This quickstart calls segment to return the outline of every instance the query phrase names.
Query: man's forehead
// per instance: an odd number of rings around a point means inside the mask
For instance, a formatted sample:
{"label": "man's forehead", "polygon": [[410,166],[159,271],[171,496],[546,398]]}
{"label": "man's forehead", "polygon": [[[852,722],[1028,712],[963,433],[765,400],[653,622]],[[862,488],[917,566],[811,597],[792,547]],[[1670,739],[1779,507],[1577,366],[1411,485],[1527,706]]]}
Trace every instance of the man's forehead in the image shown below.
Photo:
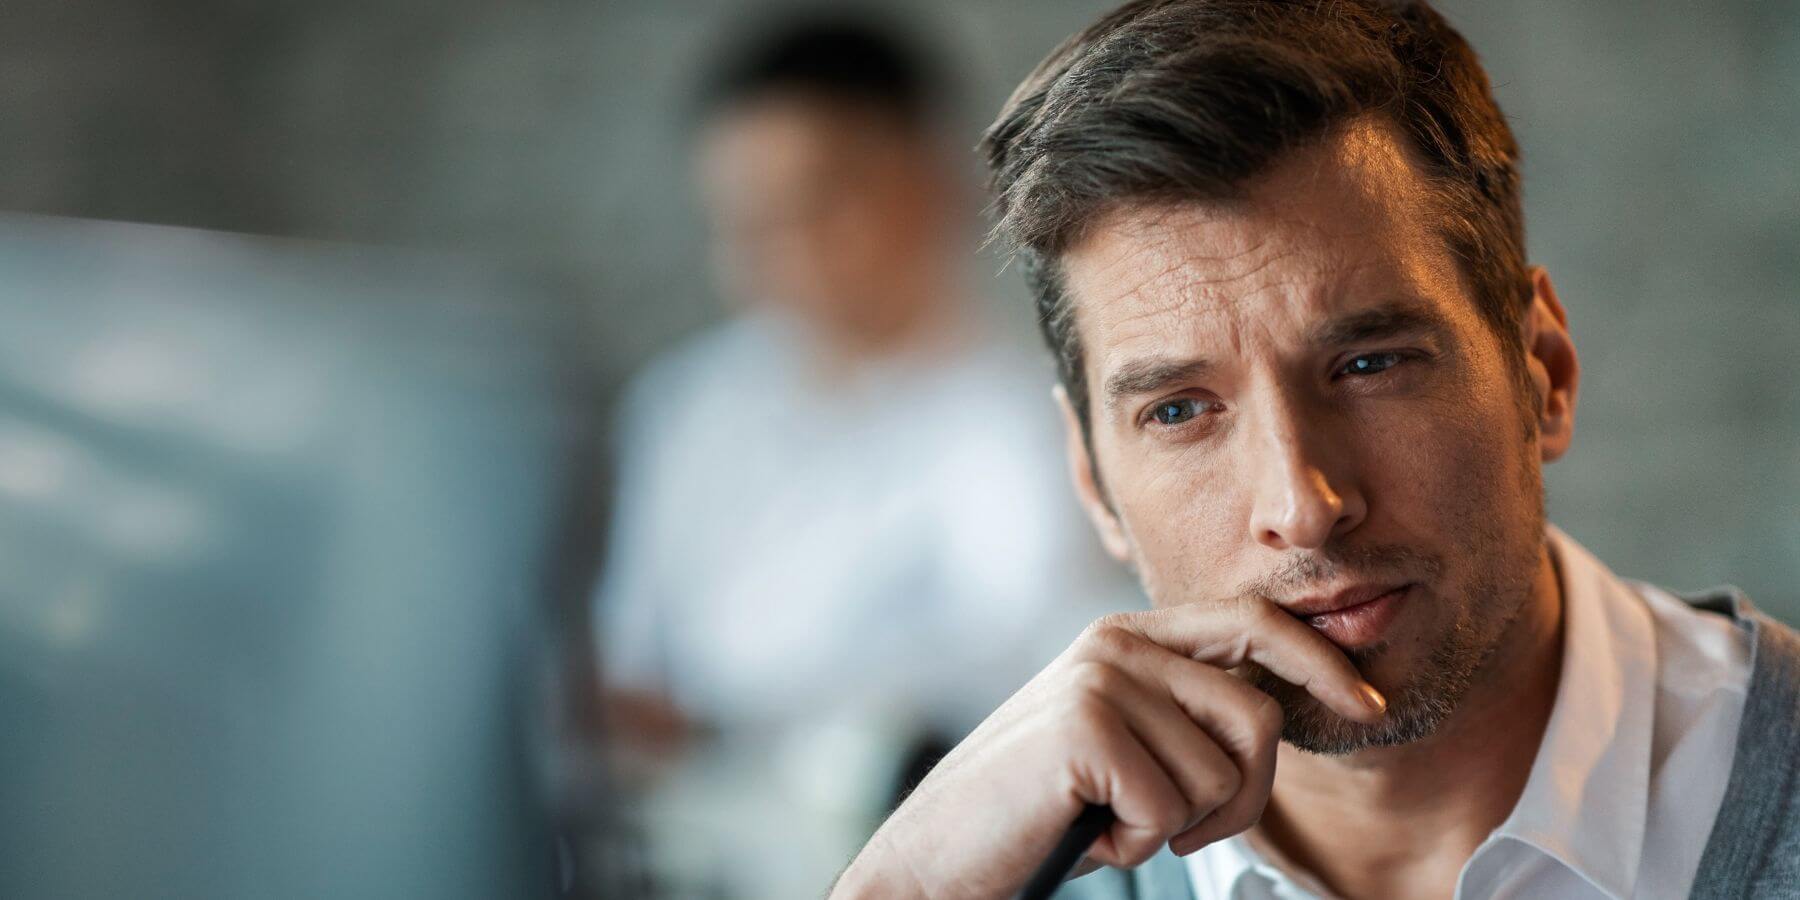
{"label": "man's forehead", "polygon": [[1121,206],[1098,218],[1060,262],[1083,342],[1101,356],[1120,343],[1170,340],[1169,328],[1184,324],[1202,328],[1228,326],[1250,313],[1262,325],[1278,325],[1274,317],[1299,322],[1335,313],[1348,302],[1373,295],[1430,295],[1437,281],[1457,278],[1454,261],[1434,227],[1433,207],[1404,139],[1378,120],[1367,120],[1311,147],[1294,152],[1235,199],[1221,202],[1178,202]]}
{"label": "man's forehead", "polygon": [[1241,201],[1229,203],[1199,202],[1125,208],[1105,215],[1060,261],[1073,299],[1085,306],[1087,301],[1149,305],[1174,300],[1239,297],[1273,279],[1292,278],[1297,271],[1336,261],[1328,240],[1309,240],[1298,232],[1316,228],[1302,219],[1289,219],[1260,211]]}
{"label": "man's forehead", "polygon": [[1260,318],[1283,314],[1323,314],[1335,306],[1341,295],[1364,285],[1376,288],[1408,281],[1411,275],[1390,242],[1365,227],[1331,235],[1332,224],[1225,211],[1215,206],[1197,205],[1144,211],[1129,219],[1117,220],[1062,259],[1065,282],[1079,319],[1106,333],[1135,324],[1158,328],[1168,324],[1144,321],[1175,316],[1184,319],[1229,318],[1253,311]]}

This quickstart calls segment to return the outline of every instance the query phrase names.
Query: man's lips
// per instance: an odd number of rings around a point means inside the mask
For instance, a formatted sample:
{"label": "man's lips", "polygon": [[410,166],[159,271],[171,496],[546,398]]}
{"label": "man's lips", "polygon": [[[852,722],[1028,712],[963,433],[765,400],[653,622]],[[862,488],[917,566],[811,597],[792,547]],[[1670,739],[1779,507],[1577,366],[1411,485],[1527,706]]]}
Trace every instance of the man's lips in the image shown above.
{"label": "man's lips", "polygon": [[1406,586],[1400,583],[1364,583],[1349,586],[1331,594],[1316,594],[1303,596],[1287,601],[1276,601],[1284,610],[1303,618],[1343,610],[1366,603]]}
{"label": "man's lips", "polygon": [[1290,603],[1280,604],[1284,609],[1305,621],[1341,647],[1348,649],[1369,645],[1379,641],[1398,613],[1403,602],[1411,593],[1412,584],[1355,586],[1330,595],[1304,597]]}

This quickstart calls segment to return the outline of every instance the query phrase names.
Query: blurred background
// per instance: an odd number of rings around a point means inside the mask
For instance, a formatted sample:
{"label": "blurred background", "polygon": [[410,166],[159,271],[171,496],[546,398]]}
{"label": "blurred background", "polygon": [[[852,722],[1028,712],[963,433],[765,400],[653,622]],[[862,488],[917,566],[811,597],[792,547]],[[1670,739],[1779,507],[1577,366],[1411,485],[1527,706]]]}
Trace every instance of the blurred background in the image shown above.
{"label": "blurred background", "polygon": [[[837,57],[752,53],[795,7],[756,2],[119,3],[14,0],[0,30],[0,728],[0,897],[785,897],[818,895],[911,777],[1099,612],[1141,602],[1093,545],[1060,483],[1060,450],[1024,286],[980,242],[978,132],[1038,58],[1111,4],[1061,1],[884,3],[861,17],[898,42]],[[1686,590],[1731,581],[1777,617],[1800,623],[1800,366],[1800,3],[1449,0],[1439,5],[1480,51],[1523,147],[1530,254],[1554,273],[1585,362],[1579,442],[1548,474],[1551,518],[1622,573]],[[865,184],[855,203],[813,185]]]}

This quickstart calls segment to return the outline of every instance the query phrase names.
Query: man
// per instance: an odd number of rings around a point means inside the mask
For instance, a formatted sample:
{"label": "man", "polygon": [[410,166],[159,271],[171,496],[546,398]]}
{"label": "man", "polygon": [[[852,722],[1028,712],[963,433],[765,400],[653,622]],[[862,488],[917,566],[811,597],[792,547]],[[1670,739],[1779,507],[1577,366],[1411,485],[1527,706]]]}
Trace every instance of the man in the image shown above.
{"label": "man", "polygon": [[[817,760],[776,758],[786,746],[817,747],[814,731],[856,730],[892,758],[864,763],[901,766],[907,741],[955,739],[1026,679],[1100,611],[1093,599],[1125,588],[1097,551],[1061,482],[1052,410],[1017,398],[1042,393],[1041,363],[987,340],[965,279],[969,226],[966,191],[937,121],[945,89],[924,55],[874,25],[834,16],[786,23],[739,49],[709,81],[695,131],[697,164],[720,284],[740,314],[658,358],[630,387],[621,424],[620,500],[599,600],[602,658],[618,738],[650,738],[654,751],[697,730],[778,743],[776,751],[738,754],[773,769],[823,777]],[[893,785],[869,783],[871,818],[885,811]]]}
{"label": "man", "polygon": [[1577,354],[1550,274],[1525,264],[1516,147],[1472,50],[1423,4],[1163,0],[1127,4],[1063,46],[1015,93],[986,139],[1003,230],[1026,260],[1059,371],[1072,479],[1106,548],[1137,571],[1155,609],[1105,616],[950,754],[878,832],[838,881],[837,896],[1001,897],[1018,890],[1085,804],[1108,804],[1117,820],[1087,851],[1085,867],[1119,866],[1068,886],[1107,898],[1800,896],[1800,639],[1728,593],[1693,607],[1654,587],[1623,581],[1544,520],[1540,467],[1571,447],[1579,377]]}

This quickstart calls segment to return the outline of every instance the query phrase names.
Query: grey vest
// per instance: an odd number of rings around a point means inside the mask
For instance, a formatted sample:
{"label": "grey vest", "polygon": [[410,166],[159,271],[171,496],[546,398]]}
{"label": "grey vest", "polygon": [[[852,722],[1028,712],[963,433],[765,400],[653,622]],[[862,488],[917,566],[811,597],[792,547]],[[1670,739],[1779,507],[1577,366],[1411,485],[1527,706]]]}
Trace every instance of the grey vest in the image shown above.
{"label": "grey vest", "polygon": [[[1691,897],[1713,900],[1800,898],[1800,634],[1758,612],[1736,588],[1722,588],[1687,600],[1696,607],[1729,616],[1752,637],[1752,671],[1734,759],[1723,802],[1700,863]],[[1105,869],[1068,883],[1056,896],[1070,900],[1194,900],[1185,864],[1166,849],[1132,871]]]}

